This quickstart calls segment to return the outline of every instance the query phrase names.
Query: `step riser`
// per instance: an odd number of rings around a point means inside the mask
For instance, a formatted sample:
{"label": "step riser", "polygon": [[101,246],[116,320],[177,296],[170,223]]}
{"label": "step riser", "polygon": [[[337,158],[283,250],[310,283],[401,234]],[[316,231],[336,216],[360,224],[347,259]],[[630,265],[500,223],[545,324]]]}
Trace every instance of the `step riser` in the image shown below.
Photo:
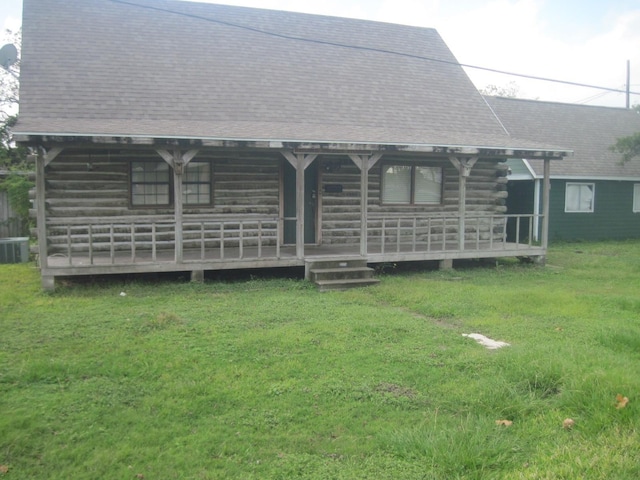
{"label": "step riser", "polygon": [[350,268],[364,268],[368,266],[366,260],[362,260],[353,260],[321,261],[315,261],[309,264],[308,268],[312,270],[327,269]]}
{"label": "step riser", "polygon": [[368,267],[366,259],[360,258],[340,258],[342,259],[315,260],[306,265],[306,269],[305,276],[317,285],[320,291],[337,290],[345,290],[351,288],[363,287],[379,283],[379,280],[373,278],[374,270]]}
{"label": "step riser", "polygon": [[318,288],[319,292],[345,290],[353,288],[360,288],[372,285],[379,283],[378,281],[374,283],[348,284],[332,285],[319,285]]}
{"label": "step riser", "polygon": [[366,269],[368,270],[348,271],[341,272],[339,271],[325,271],[321,270],[312,272],[311,275],[311,280],[314,282],[325,280],[352,279],[369,279],[373,277],[373,269]]}

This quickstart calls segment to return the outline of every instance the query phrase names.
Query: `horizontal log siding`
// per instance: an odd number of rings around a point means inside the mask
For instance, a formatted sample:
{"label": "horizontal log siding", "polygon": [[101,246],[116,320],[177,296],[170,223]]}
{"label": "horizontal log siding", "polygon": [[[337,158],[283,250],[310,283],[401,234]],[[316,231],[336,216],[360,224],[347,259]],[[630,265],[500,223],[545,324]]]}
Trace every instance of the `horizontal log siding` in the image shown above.
{"label": "horizontal log siding", "polygon": [[[87,224],[93,225],[114,223],[120,226],[115,230],[116,240],[119,234],[123,239],[119,244],[122,249],[131,248],[126,238],[130,235],[131,225],[149,225],[153,222],[160,222],[162,232],[158,232],[158,247],[173,247],[174,235],[166,226],[173,223],[174,206],[135,208],[130,207],[130,162],[143,160],[163,161],[155,151],[134,151],[117,154],[106,152],[77,153],[65,151],[46,167],[46,198],[49,252],[67,254],[70,234],[73,251],[79,253],[89,249]],[[227,155],[203,153],[196,156],[193,161],[211,160],[213,164],[213,204],[209,206],[184,206],[185,236],[192,244],[185,242],[185,248],[199,246],[203,228],[211,238],[219,239],[219,226],[210,222],[224,219],[237,220],[245,217],[270,219],[266,228],[273,230],[267,235],[275,243],[279,201],[279,185],[281,156],[277,154],[263,155],[253,153]],[[239,226],[238,221],[226,234],[233,238]],[[92,233],[106,235],[109,227],[103,227]],[[143,235],[149,236],[150,227],[142,227]],[[150,242],[143,241],[139,248],[149,248]],[[74,227],[70,230],[66,225],[67,218]],[[257,219],[252,228],[257,229]],[[251,229],[244,234],[251,235]]]}
{"label": "horizontal log siding", "polygon": [[[342,165],[338,171],[328,172],[322,166],[337,163],[335,158],[320,158],[322,205],[322,244],[351,244],[360,242],[360,173],[357,167],[346,157],[342,159]],[[423,161],[419,161],[419,165],[443,167],[444,180],[442,205],[407,206],[381,205],[381,174],[383,166],[389,161],[407,162],[405,159],[385,155],[369,172],[368,216],[372,219],[378,217],[384,217],[392,220],[402,217],[449,217],[446,228],[449,237],[447,241],[453,242],[457,237],[457,222],[459,190],[459,177],[458,172],[448,159]],[[475,165],[467,182],[466,206],[467,214],[471,216],[484,215],[488,216],[505,213],[507,170],[503,162],[488,160],[482,160]],[[477,237],[477,226],[481,225],[486,231],[482,236],[484,240],[489,238],[489,221],[484,223],[473,220],[467,225],[467,236],[470,240]],[[324,191],[324,186],[330,184],[339,184],[343,186],[342,193],[329,193]],[[442,222],[433,222],[431,234],[435,235],[442,234]],[[493,236],[502,237],[502,226],[497,224],[493,226]],[[370,219],[369,227],[375,227]]]}

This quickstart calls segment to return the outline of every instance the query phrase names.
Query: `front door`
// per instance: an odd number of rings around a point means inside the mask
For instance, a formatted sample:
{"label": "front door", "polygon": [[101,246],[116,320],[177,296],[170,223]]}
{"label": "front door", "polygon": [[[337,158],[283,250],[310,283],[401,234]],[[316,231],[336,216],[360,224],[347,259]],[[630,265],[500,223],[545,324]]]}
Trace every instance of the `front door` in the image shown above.
{"label": "front door", "polygon": [[[296,171],[290,163],[284,161],[283,184],[284,231],[284,244],[296,244]],[[304,238],[305,244],[316,244],[316,230],[317,208],[318,203],[317,186],[318,179],[317,162],[313,162],[305,171],[305,209],[304,213],[305,219],[305,225]]]}

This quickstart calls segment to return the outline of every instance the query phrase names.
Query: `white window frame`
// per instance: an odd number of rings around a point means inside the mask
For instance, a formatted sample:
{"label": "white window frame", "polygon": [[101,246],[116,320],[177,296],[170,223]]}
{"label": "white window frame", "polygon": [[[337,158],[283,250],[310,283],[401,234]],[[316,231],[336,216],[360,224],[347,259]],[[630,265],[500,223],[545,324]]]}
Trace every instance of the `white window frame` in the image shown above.
{"label": "white window frame", "polygon": [[632,209],[633,213],[640,213],[640,183],[636,183],[633,187],[633,200]]}
{"label": "white window frame", "polygon": [[[587,182],[567,182],[565,186],[565,213],[593,213],[595,208],[595,183]],[[589,187],[591,190],[591,194],[590,205],[589,209],[570,209],[570,187]],[[582,190],[578,190],[579,195],[581,191]],[[581,203],[579,199],[578,203]]]}
{"label": "white window frame", "polygon": [[[136,160],[131,162],[131,169],[130,186],[131,192],[130,201],[132,208],[165,207],[170,206],[172,202],[171,175],[171,170],[166,162],[158,161]],[[162,167],[160,173],[155,173],[157,165]],[[143,169],[140,171],[136,170],[139,168]]]}
{"label": "white window frame", "polygon": [[[444,169],[439,166],[414,164],[408,163],[386,163],[382,165],[380,197],[381,204],[386,205],[404,205],[417,207],[430,206],[437,206],[442,205],[443,201],[444,177]],[[409,176],[409,188],[407,201],[391,201],[385,200],[385,169],[393,167],[404,167],[410,169]],[[416,177],[418,169],[429,169],[434,170],[440,180],[440,189],[438,197],[438,201],[416,201],[417,196],[416,194],[417,184]]]}
{"label": "white window frame", "polygon": [[[142,160],[131,161],[130,187],[131,191],[130,198],[131,207],[136,208],[159,207],[170,207],[173,203],[173,179],[169,165],[161,160],[156,161]],[[213,202],[213,166],[211,161],[193,161],[186,165],[183,176],[183,206],[211,206]],[[202,164],[208,165],[206,172],[208,178],[191,177],[190,168],[194,170],[196,166]],[[163,171],[160,179],[154,172],[155,166],[161,166]],[[134,172],[135,168],[143,168],[142,174]],[[198,202],[198,200],[206,195],[207,199],[203,202]],[[166,197],[166,202],[159,201],[162,197]]]}
{"label": "white window frame", "polygon": [[[212,203],[212,176],[212,163],[206,160],[200,161],[193,160],[185,166],[183,177],[183,204],[190,206],[210,206]],[[207,165],[207,170],[208,178],[198,178],[192,177],[190,169],[193,170],[196,165]],[[191,199],[197,199],[204,195],[208,196],[205,202],[192,201]],[[194,188],[195,192],[190,191]],[[204,192],[200,191],[204,188]]]}

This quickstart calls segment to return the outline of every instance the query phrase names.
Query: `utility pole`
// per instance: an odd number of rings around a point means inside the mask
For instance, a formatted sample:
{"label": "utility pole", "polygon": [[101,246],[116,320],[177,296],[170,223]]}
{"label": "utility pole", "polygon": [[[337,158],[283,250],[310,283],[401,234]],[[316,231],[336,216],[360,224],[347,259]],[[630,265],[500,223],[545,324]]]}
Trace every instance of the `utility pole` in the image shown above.
{"label": "utility pole", "polygon": [[630,60],[627,60],[627,70],[626,91],[626,108],[629,109],[630,107]]}

